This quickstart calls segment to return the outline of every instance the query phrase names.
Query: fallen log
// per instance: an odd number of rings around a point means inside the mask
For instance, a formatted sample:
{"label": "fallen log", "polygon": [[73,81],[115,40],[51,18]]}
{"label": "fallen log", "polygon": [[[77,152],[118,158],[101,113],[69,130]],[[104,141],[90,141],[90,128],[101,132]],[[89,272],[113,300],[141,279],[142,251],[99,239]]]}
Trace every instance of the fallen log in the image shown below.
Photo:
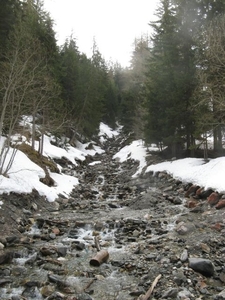
{"label": "fallen log", "polygon": [[151,286],[145,295],[141,295],[138,299],[139,300],[148,300],[150,297],[155,287],[160,279],[162,275],[160,273],[155,279],[152,284]]}
{"label": "fallen log", "polygon": [[98,252],[90,261],[90,265],[95,266],[99,266],[103,263],[107,261],[109,257],[109,254],[107,250],[102,250]]}

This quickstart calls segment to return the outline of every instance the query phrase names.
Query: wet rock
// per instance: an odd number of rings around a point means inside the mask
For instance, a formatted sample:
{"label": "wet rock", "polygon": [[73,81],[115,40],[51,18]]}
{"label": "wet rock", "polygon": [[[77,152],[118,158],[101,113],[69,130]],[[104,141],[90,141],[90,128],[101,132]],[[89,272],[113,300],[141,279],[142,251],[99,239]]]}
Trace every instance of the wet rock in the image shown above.
{"label": "wet rock", "polygon": [[178,294],[178,289],[176,288],[170,288],[162,294],[162,298],[165,299],[171,298],[172,299],[176,299]]}
{"label": "wet rock", "polygon": [[187,249],[184,249],[184,250],[181,255],[180,258],[181,262],[184,262],[188,260],[188,253]]}
{"label": "wet rock", "polygon": [[216,295],[214,299],[217,300],[224,300],[225,298],[225,290],[221,291],[218,295]]}
{"label": "wet rock", "polygon": [[55,287],[51,285],[47,285],[43,287],[42,287],[40,291],[42,296],[45,298],[52,295],[55,291]]}
{"label": "wet rock", "polygon": [[177,205],[183,204],[182,203],[182,199],[180,197],[176,197],[173,199],[173,203]]}
{"label": "wet rock", "polygon": [[189,223],[182,222],[178,223],[178,224],[176,228],[176,232],[181,235],[186,235],[192,232],[196,229],[195,225],[193,223]]}
{"label": "wet rock", "polygon": [[203,253],[210,253],[211,249],[210,248],[207,244],[203,243],[200,243],[200,247]]}
{"label": "wet rock", "polygon": [[0,286],[4,286],[4,285],[12,282],[12,280],[10,279],[0,279]]}
{"label": "wet rock", "polygon": [[187,278],[184,274],[183,270],[176,270],[178,271],[174,271],[173,274],[174,275],[173,280],[178,286],[180,286],[187,282]]}
{"label": "wet rock", "polygon": [[44,256],[47,256],[55,254],[57,250],[55,249],[57,248],[53,247],[49,246],[50,247],[43,247],[40,249],[40,253]]}
{"label": "wet rock", "polygon": [[49,234],[49,238],[53,240],[56,239],[56,234],[52,232],[52,233]]}
{"label": "wet rock", "polygon": [[223,272],[221,272],[221,274],[219,276],[220,281],[224,283],[225,283],[225,273]]}
{"label": "wet rock", "polygon": [[194,296],[193,295],[187,288],[182,288],[182,289],[178,294],[178,296],[181,298],[179,299],[186,300],[193,299]]}
{"label": "wet rock", "polygon": [[0,265],[2,264],[11,263],[14,257],[14,252],[8,252],[0,254]]}
{"label": "wet rock", "polygon": [[35,253],[29,257],[25,262],[25,264],[32,264],[36,261],[37,257],[37,253]]}
{"label": "wet rock", "polygon": [[59,246],[61,247],[57,247],[57,252],[59,256],[65,257],[67,253],[68,248],[66,247]]}
{"label": "wet rock", "polygon": [[6,240],[7,244],[11,244],[10,245],[12,244],[19,243],[19,241],[20,241],[18,236],[9,236],[5,238],[7,239]]}
{"label": "wet rock", "polygon": [[29,299],[40,299],[41,295],[41,294],[37,288],[38,287],[33,286],[31,287],[26,287],[24,291],[22,292],[22,296]]}
{"label": "wet rock", "polygon": [[80,251],[84,250],[86,246],[85,247],[85,243],[78,241],[76,241],[72,243],[72,248],[76,249],[76,250]]}
{"label": "wet rock", "polygon": [[191,268],[195,271],[200,273],[205,276],[209,277],[214,275],[214,267],[212,262],[210,261],[212,260],[201,258],[196,258],[192,257],[194,258],[189,258],[189,267]]}
{"label": "wet rock", "polygon": [[76,296],[77,300],[92,300],[93,298],[89,295],[85,293],[81,294],[79,294]]}
{"label": "wet rock", "polygon": [[[56,292],[54,293],[45,299],[50,300],[65,300],[65,299],[69,300],[70,299],[63,294],[59,292]],[[77,300],[76,298],[73,299],[73,297],[71,300]]]}

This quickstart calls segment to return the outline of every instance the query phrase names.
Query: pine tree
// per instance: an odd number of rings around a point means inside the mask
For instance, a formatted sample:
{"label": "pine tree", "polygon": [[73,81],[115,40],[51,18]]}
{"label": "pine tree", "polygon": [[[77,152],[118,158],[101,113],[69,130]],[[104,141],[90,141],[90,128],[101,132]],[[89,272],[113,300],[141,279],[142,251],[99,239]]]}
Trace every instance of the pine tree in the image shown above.
{"label": "pine tree", "polygon": [[3,55],[7,48],[9,35],[14,26],[19,13],[21,12],[21,2],[16,0],[1,0],[0,19],[0,59],[2,59],[2,55]]}
{"label": "pine tree", "polygon": [[151,22],[151,26],[153,27],[155,32],[152,39],[153,45],[151,49],[151,56],[149,61],[147,79],[147,105],[148,113],[145,132],[147,142],[161,144],[168,146],[173,150],[173,155],[177,155],[176,151],[182,141],[183,121],[180,117],[182,106],[179,100],[179,91],[177,88],[177,79],[176,72],[178,65],[179,47],[176,33],[177,31],[177,21],[174,8],[170,0],[162,0],[157,15],[159,19],[155,22]]}

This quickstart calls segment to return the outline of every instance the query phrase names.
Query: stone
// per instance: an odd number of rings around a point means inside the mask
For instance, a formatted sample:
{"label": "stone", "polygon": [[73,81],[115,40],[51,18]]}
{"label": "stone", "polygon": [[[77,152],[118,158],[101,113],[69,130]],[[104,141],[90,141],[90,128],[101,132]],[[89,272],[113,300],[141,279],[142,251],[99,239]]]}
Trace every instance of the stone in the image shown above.
{"label": "stone", "polygon": [[182,222],[178,223],[178,224],[176,228],[176,232],[181,235],[184,235],[189,234],[189,233],[194,231],[195,229],[195,225],[193,223],[189,223]]}
{"label": "stone", "polygon": [[0,265],[2,264],[11,263],[14,256],[14,252],[5,252],[7,253],[0,254]]}
{"label": "stone", "polygon": [[219,201],[215,206],[216,209],[220,209],[225,207],[225,199],[223,199],[219,200]]}
{"label": "stone", "polygon": [[85,293],[81,293],[83,294],[78,294],[78,298],[76,299],[83,300],[93,300],[93,298],[89,295]]}
{"label": "stone", "polygon": [[208,190],[203,190],[199,195],[200,198],[203,199],[207,199],[207,197],[209,197],[212,192],[213,194],[213,190],[211,189],[206,189]]}
{"label": "stone", "polygon": [[80,251],[84,250],[85,248],[85,244],[81,242],[80,241],[77,245],[76,243],[76,249]]}
{"label": "stone", "polygon": [[191,200],[187,201],[186,206],[189,208],[194,208],[198,205],[198,201],[193,198]]}
{"label": "stone", "polygon": [[58,247],[57,248],[57,252],[59,256],[64,257],[66,256],[68,248],[67,250],[67,247],[60,246]]}
{"label": "stone", "polygon": [[219,202],[220,196],[218,193],[214,192],[213,193],[212,192],[208,198],[207,196],[207,202],[210,206],[214,206],[215,205]]}
{"label": "stone", "polygon": [[194,257],[193,258],[189,258],[189,267],[195,271],[202,274],[203,275],[207,277],[210,277],[214,275],[214,267],[212,262],[210,261],[212,260],[202,258]]}
{"label": "stone", "polygon": [[[178,295],[180,298],[178,299],[186,300],[193,299],[193,295],[188,289],[184,288],[183,287],[182,291],[179,292]],[[195,300],[197,300],[196,298]]]}
{"label": "stone", "polygon": [[56,234],[52,232],[52,233],[49,234],[50,239],[52,239],[52,240],[56,239]]}
{"label": "stone", "polygon": [[225,298],[225,289],[223,290],[217,295],[216,294],[216,298],[214,299],[219,300],[224,300]]}
{"label": "stone", "polygon": [[174,204],[178,205],[182,204],[182,199],[179,197],[175,197],[173,201]]}
{"label": "stone", "polygon": [[55,292],[55,290],[54,286],[50,285],[45,285],[47,286],[42,287],[40,293],[41,291],[41,295],[45,298],[51,295]]}
{"label": "stone", "polygon": [[26,215],[32,215],[32,212],[31,211],[24,208],[23,209],[23,213]]}
{"label": "stone", "polygon": [[187,249],[184,249],[184,250],[181,255],[180,258],[181,262],[183,262],[187,261],[188,257],[188,253]]}
{"label": "stone", "polygon": [[52,255],[56,253],[56,249],[51,247],[42,247],[40,250],[40,251],[43,256],[47,256]]}
{"label": "stone", "polygon": [[209,246],[208,245],[204,243],[200,243],[200,246],[203,253],[210,253],[210,251],[211,251]]}
{"label": "stone", "polygon": [[193,185],[191,185],[188,189],[185,194],[185,197],[189,197],[191,195],[195,194],[196,192],[199,188],[199,186]]}
{"label": "stone", "polygon": [[173,273],[174,274],[173,281],[179,286],[180,286],[184,283],[187,282],[187,277],[185,276],[183,271],[181,270],[179,270]]}
{"label": "stone", "polygon": [[25,264],[32,264],[36,261],[37,257],[37,253],[34,253],[33,255],[28,258],[25,262]]}
{"label": "stone", "polygon": [[217,231],[221,231],[222,229],[222,225],[219,223],[215,223],[217,224],[214,224],[210,227],[213,229]]}
{"label": "stone", "polygon": [[56,235],[59,235],[60,233],[60,232],[59,228],[55,227],[56,228],[52,228],[52,232]]}
{"label": "stone", "polygon": [[167,298],[176,299],[178,294],[178,289],[176,288],[169,288],[168,290],[163,293],[162,298],[169,299]]}

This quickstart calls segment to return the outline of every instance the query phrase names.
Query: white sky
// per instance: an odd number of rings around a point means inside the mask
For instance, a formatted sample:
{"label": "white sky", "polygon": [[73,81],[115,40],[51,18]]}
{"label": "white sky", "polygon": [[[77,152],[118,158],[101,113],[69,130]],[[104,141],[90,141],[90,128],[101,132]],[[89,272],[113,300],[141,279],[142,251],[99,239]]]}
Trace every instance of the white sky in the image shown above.
{"label": "white sky", "polygon": [[147,24],[155,18],[154,14],[159,0],[44,0],[45,9],[49,12],[52,18],[55,22],[55,30],[59,45],[62,45],[67,37],[72,33],[77,40],[78,51],[86,53],[90,58],[94,37],[96,41],[100,52],[107,61],[111,60],[114,62],[118,61],[123,67],[129,66],[129,63],[133,48],[134,39],[151,32],[151,27]]}
{"label": "white sky", "polygon": [[[29,193],[35,188],[40,194],[47,197],[48,201],[53,201],[61,194],[68,198],[74,186],[79,184],[78,178],[60,173],[49,173],[55,182],[55,186],[49,187],[41,183],[39,179],[44,177],[44,170],[29,160],[27,156],[18,150],[12,168],[10,169],[8,178],[0,175],[0,194],[13,192],[20,193]],[[188,158],[165,162],[158,164],[149,166],[146,171],[166,171],[175,178],[184,182],[196,184],[206,189],[211,188],[219,192],[225,192],[225,157],[212,159],[206,164],[203,159],[195,158]],[[95,146],[93,150],[86,150],[87,144],[78,143],[76,148],[68,145],[67,150],[55,146],[50,143],[51,137],[45,136],[44,150],[44,154],[49,157],[54,158],[65,157],[76,165],[77,159],[82,161],[86,159],[87,154],[92,155],[96,153],[102,153],[105,151],[100,147]],[[113,159],[117,159],[121,163],[127,160],[129,157],[139,161],[139,167],[133,177],[136,177],[146,166],[146,156],[147,150],[140,139],[137,141],[133,141],[130,145],[126,146],[114,155]],[[108,137],[119,135],[119,131],[113,131],[106,124],[100,123],[99,139],[102,145]],[[88,167],[94,168],[95,163],[90,163]],[[0,149],[1,151],[1,144],[4,138],[1,138]],[[97,161],[96,163],[101,163],[101,161]],[[30,124],[27,121],[26,125]],[[156,148],[151,149],[156,151]],[[2,203],[0,202],[0,208]]]}

